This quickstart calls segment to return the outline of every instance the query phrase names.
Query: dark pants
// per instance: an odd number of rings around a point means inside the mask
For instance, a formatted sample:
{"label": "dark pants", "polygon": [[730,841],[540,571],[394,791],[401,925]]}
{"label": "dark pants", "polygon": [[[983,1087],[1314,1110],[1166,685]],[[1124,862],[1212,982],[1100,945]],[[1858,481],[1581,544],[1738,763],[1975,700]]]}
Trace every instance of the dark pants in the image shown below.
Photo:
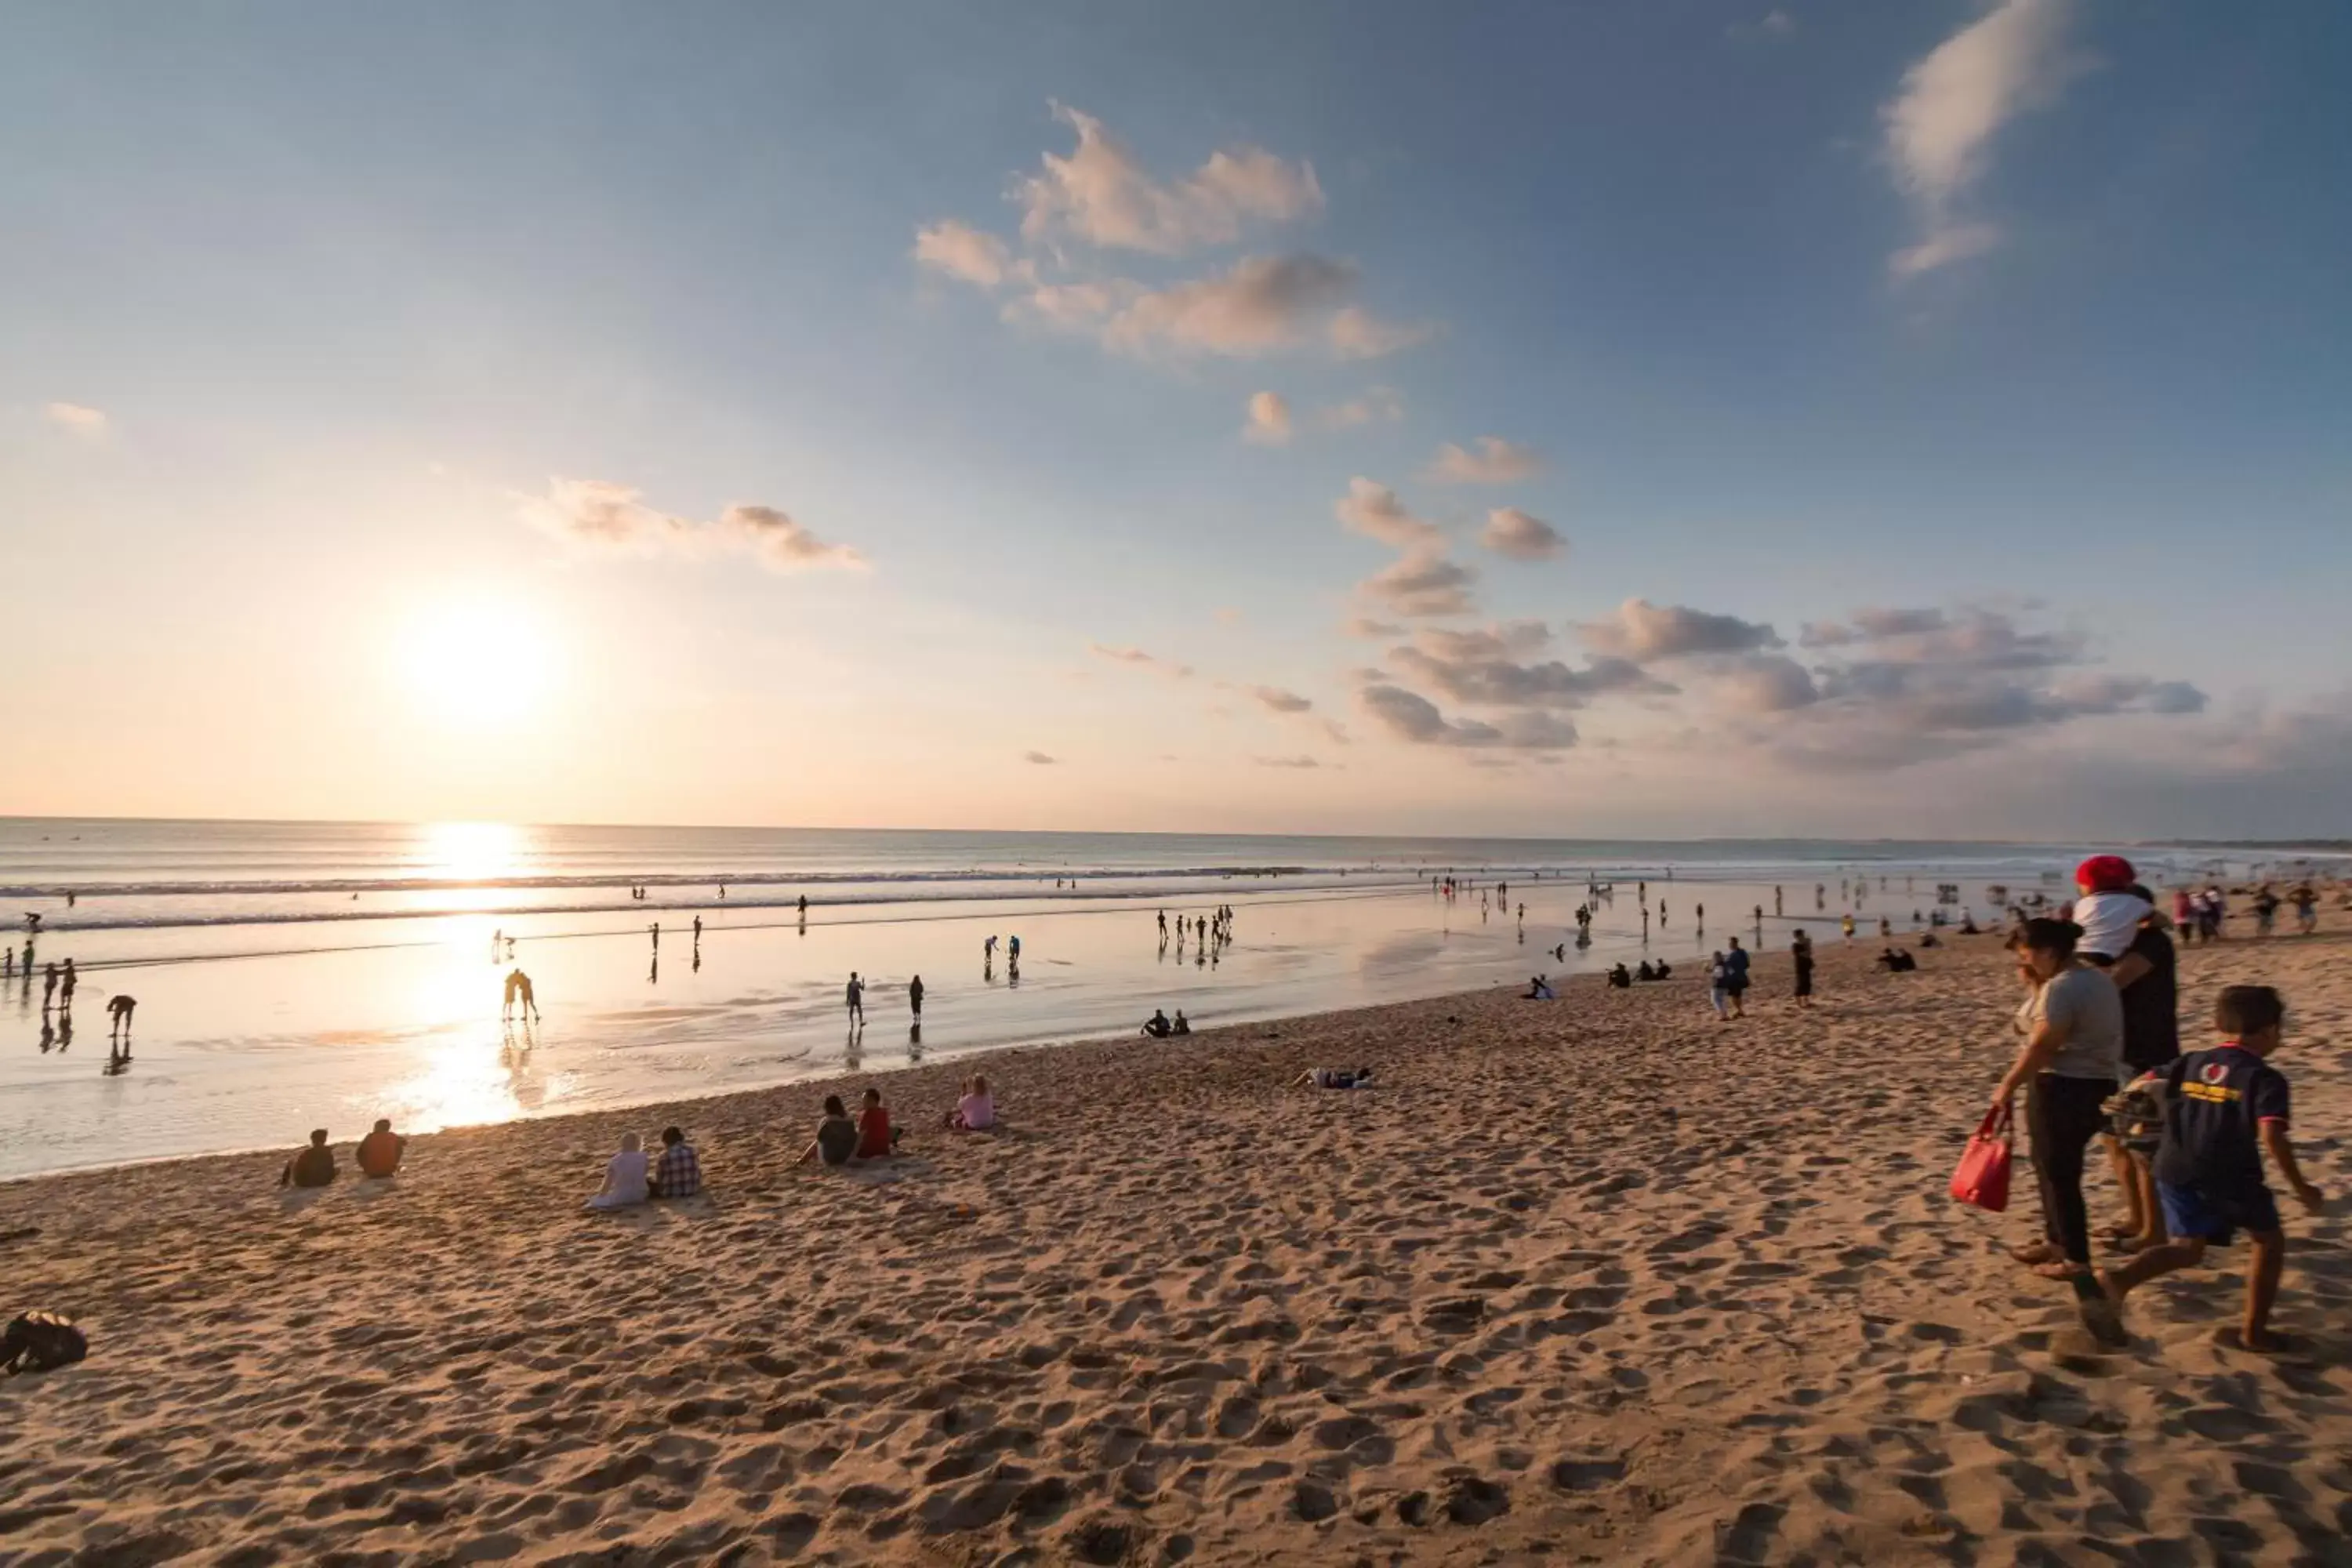
{"label": "dark pants", "polygon": [[2112,1079],[2071,1078],[2044,1072],[2037,1077],[2028,1096],[2027,1116],[2047,1238],[2072,1263],[2088,1265],[2091,1257],[2088,1216],[2082,1188],[2087,1147],[2106,1127],[2102,1107],[2116,1088]]}

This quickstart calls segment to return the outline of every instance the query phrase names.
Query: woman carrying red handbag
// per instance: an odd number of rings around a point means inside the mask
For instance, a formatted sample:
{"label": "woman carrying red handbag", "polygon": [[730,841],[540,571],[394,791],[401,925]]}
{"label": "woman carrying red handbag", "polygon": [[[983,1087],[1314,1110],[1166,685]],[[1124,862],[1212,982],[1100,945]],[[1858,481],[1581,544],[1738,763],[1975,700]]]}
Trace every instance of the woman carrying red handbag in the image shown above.
{"label": "woman carrying red handbag", "polygon": [[2116,1091],[2122,1063],[2123,1016],[2119,993],[2105,973],[2076,962],[2074,950],[2082,929],[2067,921],[2040,918],[2025,921],[2011,942],[2030,993],[2015,1021],[2025,1041],[1991,1099],[1994,1109],[2006,1112],[2021,1087],[2028,1090],[2026,1117],[2042,1211],[2044,1239],[2011,1254],[2042,1276],[2071,1283],[2084,1323],[2103,1341],[2116,1342],[2123,1337],[2119,1319],[2091,1270],[2089,1220],[2082,1189],[2086,1150],[2105,1126],[2104,1104]]}

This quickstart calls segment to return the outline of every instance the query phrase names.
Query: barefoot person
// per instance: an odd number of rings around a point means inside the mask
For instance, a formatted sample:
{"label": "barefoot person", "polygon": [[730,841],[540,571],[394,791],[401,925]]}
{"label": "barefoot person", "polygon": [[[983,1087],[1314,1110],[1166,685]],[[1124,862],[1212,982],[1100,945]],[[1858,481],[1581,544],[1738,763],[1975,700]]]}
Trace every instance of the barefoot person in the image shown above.
{"label": "barefoot person", "polygon": [[2325,1198],[2302,1174],[2289,1138],[2290,1089],[2286,1078],[2266,1061],[2282,1044],[2284,1009],[2277,992],[2267,986],[2230,986],[2217,999],[2215,1020],[2221,1045],[2179,1058],[2165,1073],[2163,1131],[2154,1170],[2169,1239],[2148,1248],[2101,1279],[2116,1302],[2141,1283],[2200,1263],[2209,1246],[2228,1246],[2242,1228],[2252,1250],[2242,1332],[2244,1349],[2260,1352],[2277,1348],[2267,1328],[2282,1274],[2285,1240],[2275,1200],[2263,1177],[2263,1153],[2307,1212],[2318,1212]]}
{"label": "barefoot person", "polygon": [[2113,1309],[2091,1272],[2089,1226],[2082,1187],[2085,1151],[2105,1124],[2104,1104],[2116,1089],[2122,1060],[2123,1005],[2107,975],[2076,962],[2074,952],[2081,929],[2071,921],[2038,917],[2023,923],[2011,943],[2029,994],[2014,1021],[2024,1043],[1991,1098],[1997,1106],[2008,1108],[2020,1089],[2028,1089],[2027,1116],[2033,1163],[2042,1199],[2044,1240],[2012,1255],[2045,1277],[2071,1282],[2086,1326],[2105,1340],[2117,1336]]}

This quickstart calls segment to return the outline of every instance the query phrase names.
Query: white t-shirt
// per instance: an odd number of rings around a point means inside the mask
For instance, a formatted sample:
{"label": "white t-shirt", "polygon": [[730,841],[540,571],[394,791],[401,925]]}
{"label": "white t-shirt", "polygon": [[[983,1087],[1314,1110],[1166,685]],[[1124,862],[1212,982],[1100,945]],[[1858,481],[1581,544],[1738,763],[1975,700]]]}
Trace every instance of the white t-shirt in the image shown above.
{"label": "white t-shirt", "polygon": [[2087,895],[2078,900],[2073,910],[2073,921],[2084,931],[2077,943],[2077,952],[2106,958],[2119,958],[2129,950],[2142,921],[2154,911],[2154,905],[2127,892],[2115,891]]}
{"label": "white t-shirt", "polygon": [[589,1200],[594,1207],[614,1207],[644,1203],[648,1199],[648,1156],[643,1150],[625,1151],[615,1153],[608,1163],[606,1190]]}

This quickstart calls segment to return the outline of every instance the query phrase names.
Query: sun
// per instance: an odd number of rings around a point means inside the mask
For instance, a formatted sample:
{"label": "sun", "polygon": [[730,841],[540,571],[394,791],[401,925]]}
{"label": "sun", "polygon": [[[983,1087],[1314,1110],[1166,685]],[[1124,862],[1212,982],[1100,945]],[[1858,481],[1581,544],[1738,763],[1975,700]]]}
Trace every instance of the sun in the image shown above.
{"label": "sun", "polygon": [[476,728],[513,721],[531,714],[545,696],[552,671],[554,651],[543,625],[528,606],[487,595],[444,598],[413,615],[400,632],[399,662],[403,682],[414,700],[429,714],[450,723]]}

